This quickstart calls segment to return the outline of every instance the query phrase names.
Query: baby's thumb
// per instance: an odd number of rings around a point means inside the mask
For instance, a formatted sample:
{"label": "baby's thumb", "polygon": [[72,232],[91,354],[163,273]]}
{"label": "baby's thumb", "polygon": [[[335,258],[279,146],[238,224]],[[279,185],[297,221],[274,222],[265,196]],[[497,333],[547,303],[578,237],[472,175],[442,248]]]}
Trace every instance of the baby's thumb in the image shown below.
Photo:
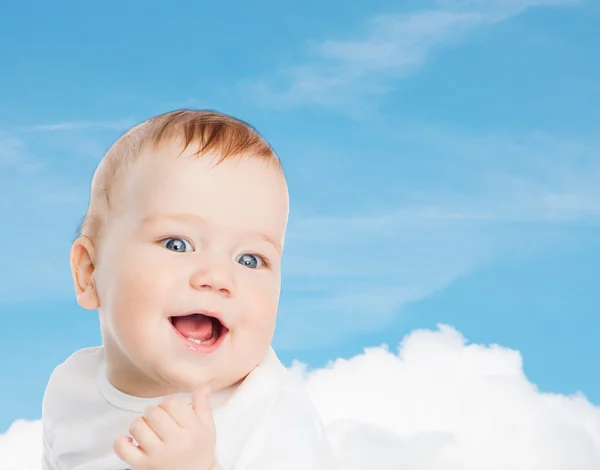
{"label": "baby's thumb", "polygon": [[212,419],[212,410],[210,404],[210,394],[211,392],[210,387],[206,386],[199,390],[194,393],[192,405],[194,411],[197,417],[201,420]]}

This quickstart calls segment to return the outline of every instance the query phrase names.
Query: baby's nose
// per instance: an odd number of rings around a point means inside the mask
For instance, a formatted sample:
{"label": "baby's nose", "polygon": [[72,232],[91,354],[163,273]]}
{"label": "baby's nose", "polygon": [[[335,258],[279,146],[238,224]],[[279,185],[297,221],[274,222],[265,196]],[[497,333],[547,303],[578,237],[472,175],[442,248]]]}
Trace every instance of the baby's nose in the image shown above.
{"label": "baby's nose", "polygon": [[190,284],[194,289],[203,290],[210,290],[227,295],[231,295],[233,291],[233,278],[231,270],[222,264],[213,263],[209,266],[205,266],[195,272],[190,279]]}

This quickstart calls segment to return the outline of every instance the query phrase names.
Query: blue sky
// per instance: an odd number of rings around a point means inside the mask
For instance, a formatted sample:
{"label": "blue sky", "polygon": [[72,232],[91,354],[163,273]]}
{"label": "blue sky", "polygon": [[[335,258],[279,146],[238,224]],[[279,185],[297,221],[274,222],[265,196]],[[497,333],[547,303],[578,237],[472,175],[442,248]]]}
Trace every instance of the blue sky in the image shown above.
{"label": "blue sky", "polygon": [[298,4],[274,1],[211,3],[181,2],[174,9],[157,2],[30,4],[7,3],[0,18],[0,319],[0,385],[4,406],[0,407],[0,433],[17,418],[38,419],[44,386],[54,366],[77,348],[98,344],[97,318],[76,306],[68,266],[68,248],[87,203],[87,184],[105,148],[127,127],[157,113],[181,107],[214,108],[252,122],[276,147],[288,176],[292,201],[279,324],[275,345],[287,364],[296,358],[316,368],[337,357],[349,357],[383,342],[393,348],[412,330],[448,323],[476,343],[499,344],[521,351],[527,376],[545,392],[582,393],[600,405],[600,383],[596,371],[600,265],[600,116],[599,3],[572,0],[410,1],[401,6],[391,1],[355,2],[308,0]]}

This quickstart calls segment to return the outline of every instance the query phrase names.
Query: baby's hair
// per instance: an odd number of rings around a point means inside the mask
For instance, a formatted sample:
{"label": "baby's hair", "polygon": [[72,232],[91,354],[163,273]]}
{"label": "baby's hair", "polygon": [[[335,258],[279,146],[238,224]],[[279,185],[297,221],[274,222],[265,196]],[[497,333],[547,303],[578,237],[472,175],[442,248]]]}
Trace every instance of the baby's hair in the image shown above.
{"label": "baby's hair", "polygon": [[135,163],[138,157],[145,149],[156,150],[162,145],[176,144],[183,153],[191,144],[197,148],[196,154],[200,156],[211,154],[217,157],[216,165],[229,158],[246,156],[272,163],[281,171],[281,163],[271,146],[252,126],[245,122],[225,114],[209,110],[194,110],[184,109],[170,112],[153,117],[132,128],[115,141],[105,154],[93,177],[90,192],[90,201],[88,210],[78,226],[78,235],[84,235],[93,238],[99,236],[103,221],[114,208],[114,201],[118,199],[118,192],[128,169]]}

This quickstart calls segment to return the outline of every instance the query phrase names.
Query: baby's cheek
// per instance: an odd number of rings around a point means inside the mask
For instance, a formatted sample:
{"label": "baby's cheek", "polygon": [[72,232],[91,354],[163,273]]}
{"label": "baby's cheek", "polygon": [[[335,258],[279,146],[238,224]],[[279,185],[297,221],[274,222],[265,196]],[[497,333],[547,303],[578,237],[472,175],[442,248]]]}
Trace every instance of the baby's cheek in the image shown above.
{"label": "baby's cheek", "polygon": [[271,299],[276,298],[279,287],[274,276],[258,276],[246,285],[248,287],[255,300],[264,303],[272,301]]}
{"label": "baby's cheek", "polygon": [[156,295],[155,287],[156,287],[154,279],[146,273],[133,269],[129,269],[121,273],[121,276],[115,279],[114,288],[117,293],[119,307],[129,310],[131,307],[151,301],[152,295]]}
{"label": "baby's cheek", "polygon": [[249,312],[248,321],[253,323],[258,328],[269,328],[276,316],[278,299],[277,292],[272,286],[262,286],[264,287],[255,289],[252,293],[252,301],[248,303],[253,306]]}
{"label": "baby's cheek", "polygon": [[161,316],[164,308],[161,292],[165,290],[160,288],[156,278],[150,274],[131,267],[124,267],[120,274],[114,277],[111,287],[111,292],[109,296],[112,300],[109,307],[113,326],[116,330],[116,334],[128,342],[135,342],[137,338],[145,336],[143,331],[153,324],[152,317]]}
{"label": "baby's cheek", "polygon": [[145,277],[141,276],[134,278],[121,278],[121,283],[115,286],[118,291],[111,314],[114,333],[121,346],[128,355],[139,358],[147,355],[148,344],[153,344],[157,318],[162,315],[161,305],[156,297],[157,293],[153,288],[151,280]]}

